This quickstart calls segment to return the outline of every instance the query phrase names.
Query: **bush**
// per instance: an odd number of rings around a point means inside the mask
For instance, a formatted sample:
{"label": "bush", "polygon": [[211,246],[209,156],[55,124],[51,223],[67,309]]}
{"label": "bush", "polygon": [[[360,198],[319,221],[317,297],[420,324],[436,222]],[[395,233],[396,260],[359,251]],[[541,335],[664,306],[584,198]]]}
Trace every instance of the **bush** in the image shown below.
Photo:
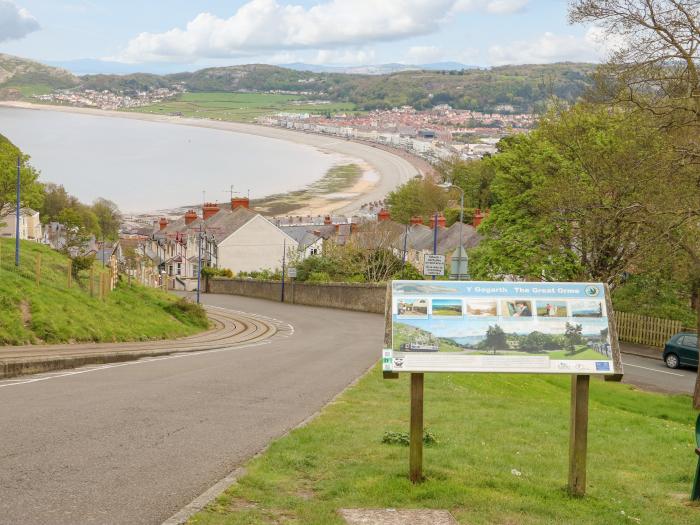
{"label": "bush", "polygon": [[[406,446],[410,446],[410,436],[408,432],[402,432],[386,431],[382,438],[382,443],[386,444]],[[424,429],[423,442],[425,446],[435,445],[439,443],[436,435],[427,429]]]}
{"label": "bush", "polygon": [[331,278],[329,274],[325,272],[312,272],[308,277],[305,282],[314,283],[326,283],[331,282]]}
{"label": "bush", "polygon": [[183,323],[206,328],[209,328],[209,320],[203,307],[184,298],[182,298],[166,306],[166,311]]}
{"label": "bush", "polygon": [[224,268],[204,267],[201,272],[202,276],[206,278],[219,277],[224,277],[231,278],[233,277],[233,273],[230,269]]}
{"label": "bush", "polygon": [[95,260],[95,255],[87,255],[85,256],[77,256],[71,257],[71,273],[73,278],[77,279],[81,271],[89,270],[92,266]]}
{"label": "bush", "polygon": [[424,280],[424,276],[410,263],[406,263],[404,267],[392,277],[396,280]]}

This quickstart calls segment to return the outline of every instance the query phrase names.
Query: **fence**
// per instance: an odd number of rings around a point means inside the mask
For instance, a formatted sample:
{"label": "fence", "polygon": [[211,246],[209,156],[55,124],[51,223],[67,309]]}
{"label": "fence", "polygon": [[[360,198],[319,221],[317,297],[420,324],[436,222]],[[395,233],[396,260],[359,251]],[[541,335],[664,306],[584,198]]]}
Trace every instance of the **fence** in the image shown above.
{"label": "fence", "polygon": [[0,239],[0,274],[6,272],[17,275],[28,281],[33,281],[37,287],[59,289],[63,290],[72,289],[78,289],[88,293],[92,296],[104,299],[110,291],[114,289],[116,282],[116,273],[110,264],[103,268],[101,264],[96,263],[89,269],[74,273],[71,259],[59,255],[52,251],[43,250],[33,243],[22,242],[19,266],[15,265],[15,253],[14,240]]}
{"label": "fence", "polygon": [[639,344],[657,347],[661,348],[671,336],[683,330],[683,323],[679,321],[650,317],[623,312],[615,312],[615,317],[618,334],[618,338],[622,341]]}

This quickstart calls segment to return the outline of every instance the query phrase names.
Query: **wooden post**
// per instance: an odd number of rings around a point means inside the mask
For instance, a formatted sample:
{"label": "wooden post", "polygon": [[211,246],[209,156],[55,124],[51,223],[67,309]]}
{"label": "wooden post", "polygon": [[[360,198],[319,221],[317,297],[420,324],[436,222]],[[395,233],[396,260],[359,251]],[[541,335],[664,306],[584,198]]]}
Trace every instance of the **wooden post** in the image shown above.
{"label": "wooden post", "polygon": [[587,445],[588,413],[590,375],[573,375],[571,389],[570,439],[569,460],[569,473],[568,488],[570,495],[580,497],[584,496],[586,487],[586,467]]}
{"label": "wooden post", "polygon": [[104,287],[105,289],[104,282],[104,273],[100,273],[100,299],[103,300],[104,300],[105,296],[105,292]]}
{"label": "wooden post", "polygon": [[72,288],[72,260],[69,259],[68,261],[67,278],[68,288]]}
{"label": "wooden post", "polygon": [[90,296],[94,298],[94,265],[91,265],[90,269],[89,280],[89,284]]}
{"label": "wooden post", "polygon": [[422,481],[423,445],[424,383],[424,373],[411,373],[411,400],[410,423],[410,466],[409,477],[412,483],[418,483]]}
{"label": "wooden post", "polygon": [[37,286],[40,285],[41,279],[41,253],[36,254],[35,267],[35,277]]}

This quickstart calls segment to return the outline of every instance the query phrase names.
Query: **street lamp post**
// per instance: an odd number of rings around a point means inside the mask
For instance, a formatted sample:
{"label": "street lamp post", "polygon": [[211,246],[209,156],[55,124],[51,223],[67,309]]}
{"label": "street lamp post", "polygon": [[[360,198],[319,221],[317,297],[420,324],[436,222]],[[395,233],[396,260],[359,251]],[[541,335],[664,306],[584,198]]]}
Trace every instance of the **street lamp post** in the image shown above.
{"label": "street lamp post", "polygon": [[459,279],[464,275],[467,279],[469,278],[468,273],[462,274],[462,262],[463,258],[462,254],[464,249],[463,244],[464,204],[464,200],[465,194],[464,190],[460,187],[448,182],[437,185],[446,190],[454,188],[458,189],[460,192],[460,215],[459,238],[459,242],[457,262],[457,269],[456,278]]}

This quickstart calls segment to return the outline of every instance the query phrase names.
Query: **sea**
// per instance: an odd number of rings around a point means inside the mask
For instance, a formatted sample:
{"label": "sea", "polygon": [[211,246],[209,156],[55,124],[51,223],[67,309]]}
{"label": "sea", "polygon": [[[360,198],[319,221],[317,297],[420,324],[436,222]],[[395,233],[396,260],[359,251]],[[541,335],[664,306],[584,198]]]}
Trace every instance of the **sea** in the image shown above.
{"label": "sea", "polygon": [[276,139],[221,130],[108,116],[98,116],[47,110],[0,107],[0,132],[31,157],[30,163],[41,172],[40,181],[62,184],[67,191],[88,204],[100,197],[114,201],[125,213],[146,213],[199,204],[205,201],[228,201],[232,185],[235,193],[253,198],[300,189],[321,178],[338,160],[337,156],[323,152],[313,147]]}

